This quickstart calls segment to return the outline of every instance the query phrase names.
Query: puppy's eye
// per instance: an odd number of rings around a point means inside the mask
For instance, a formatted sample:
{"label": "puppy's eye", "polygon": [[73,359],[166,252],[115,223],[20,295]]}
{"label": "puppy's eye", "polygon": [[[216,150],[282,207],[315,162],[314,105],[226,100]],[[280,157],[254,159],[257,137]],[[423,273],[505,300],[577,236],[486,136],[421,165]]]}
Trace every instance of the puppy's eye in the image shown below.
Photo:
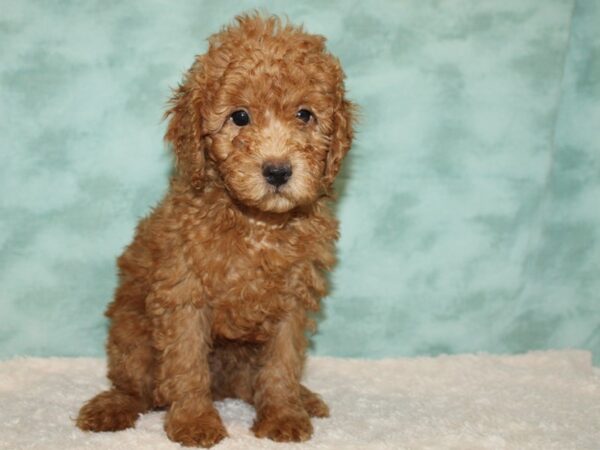
{"label": "puppy's eye", "polygon": [[248,125],[250,122],[250,117],[248,113],[244,110],[237,110],[231,114],[231,118],[234,124],[241,127],[244,126]]}
{"label": "puppy's eye", "polygon": [[302,122],[307,123],[314,117],[313,113],[306,109],[301,109],[296,113],[296,117],[302,121]]}

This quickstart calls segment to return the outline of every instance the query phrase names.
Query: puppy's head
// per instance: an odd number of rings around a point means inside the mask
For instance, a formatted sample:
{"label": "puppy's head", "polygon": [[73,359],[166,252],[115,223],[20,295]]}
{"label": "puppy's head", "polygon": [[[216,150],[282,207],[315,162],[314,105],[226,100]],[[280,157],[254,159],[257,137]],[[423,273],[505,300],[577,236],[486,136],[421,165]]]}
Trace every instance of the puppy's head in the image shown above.
{"label": "puppy's head", "polygon": [[325,50],[323,37],[307,34],[300,28],[282,24],[277,17],[264,18],[256,14],[237,17],[236,24],[209,38],[209,51],[197,59],[172,99],[172,108],[166,113],[171,117],[165,138],[171,143],[175,153],[179,172],[194,188],[199,189],[210,182],[220,184],[239,202],[262,211],[283,212],[311,203],[328,192],[352,141],[353,104],[345,99],[344,76],[338,60]]}

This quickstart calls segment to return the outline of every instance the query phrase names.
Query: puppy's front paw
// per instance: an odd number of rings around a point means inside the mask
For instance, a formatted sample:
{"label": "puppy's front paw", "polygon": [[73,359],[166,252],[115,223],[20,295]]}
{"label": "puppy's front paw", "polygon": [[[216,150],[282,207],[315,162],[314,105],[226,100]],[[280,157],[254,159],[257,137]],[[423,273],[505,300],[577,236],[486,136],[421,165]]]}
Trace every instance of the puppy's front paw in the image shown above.
{"label": "puppy's front paw", "polygon": [[280,411],[280,414],[270,414],[257,419],[253,426],[252,430],[257,437],[262,438],[266,437],[275,441],[282,442],[299,442],[308,440],[311,436],[313,431],[312,425],[308,415],[305,411],[297,412]]}
{"label": "puppy's front paw", "polygon": [[165,421],[165,431],[170,439],[184,446],[194,446],[211,447],[227,436],[226,430],[217,411],[212,407],[203,411],[195,411],[181,407],[174,403],[167,414]]}

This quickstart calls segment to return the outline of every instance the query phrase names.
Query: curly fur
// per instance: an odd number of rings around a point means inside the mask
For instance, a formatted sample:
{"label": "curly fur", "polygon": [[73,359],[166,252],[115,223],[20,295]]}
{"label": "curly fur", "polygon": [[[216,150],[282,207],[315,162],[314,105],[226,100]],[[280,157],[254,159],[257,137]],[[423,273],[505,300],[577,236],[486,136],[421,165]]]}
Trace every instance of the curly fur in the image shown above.
{"label": "curly fur", "polygon": [[[338,60],[325,50],[323,37],[311,35],[274,17],[251,14],[237,17],[235,24],[210,37],[208,53],[198,57],[172,98],[166,137],[175,154],[176,170],[166,197],[137,227],[135,238],[118,260],[120,283],[106,313],[111,322],[107,346],[108,375],[113,387],[86,402],[76,421],[82,430],[111,431],[132,427],[140,413],[166,406],[165,429],[170,439],[188,446],[212,446],[227,434],[212,400],[230,397],[240,398],[254,405],[258,414],[252,429],[257,436],[282,441],[304,441],[312,435],[310,416],[328,416],[328,408],[320,398],[300,383],[306,345],[307,313],[319,309],[320,300],[326,293],[325,273],[334,263],[334,241],[338,238],[337,223],[329,209],[333,181],[352,142],[353,105],[345,97],[342,72]],[[293,172],[288,182],[278,188],[266,182],[262,169],[267,164],[289,163]],[[241,108],[251,115],[248,126],[237,126],[230,115]],[[302,108],[314,114],[306,124],[295,115]]]}

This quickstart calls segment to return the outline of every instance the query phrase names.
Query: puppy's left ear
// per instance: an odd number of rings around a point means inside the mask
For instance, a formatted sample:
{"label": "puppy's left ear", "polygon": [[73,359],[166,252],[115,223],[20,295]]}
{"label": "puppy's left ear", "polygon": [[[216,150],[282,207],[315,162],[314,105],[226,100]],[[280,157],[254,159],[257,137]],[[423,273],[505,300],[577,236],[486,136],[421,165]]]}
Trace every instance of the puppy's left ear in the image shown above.
{"label": "puppy's left ear", "polygon": [[329,151],[327,156],[324,183],[329,191],[334,180],[340,169],[342,161],[349,150],[351,146],[354,134],[353,128],[355,119],[356,106],[351,102],[342,97],[333,117],[333,133]]}

